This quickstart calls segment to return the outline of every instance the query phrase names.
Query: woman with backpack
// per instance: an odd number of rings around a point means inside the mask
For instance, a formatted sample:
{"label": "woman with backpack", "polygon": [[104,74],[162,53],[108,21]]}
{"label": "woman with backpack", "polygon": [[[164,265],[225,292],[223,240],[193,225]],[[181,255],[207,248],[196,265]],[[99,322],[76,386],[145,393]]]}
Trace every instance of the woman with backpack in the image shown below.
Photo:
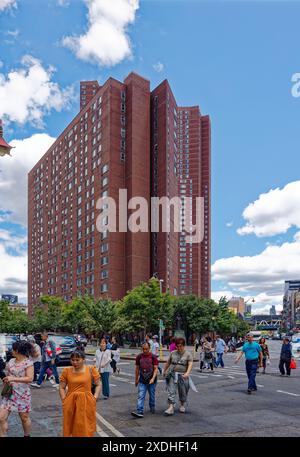
{"label": "woman with backpack", "polygon": [[143,418],[144,406],[146,394],[148,391],[149,395],[149,403],[150,411],[153,415],[155,412],[155,392],[157,383],[158,361],[157,357],[151,352],[151,347],[149,342],[144,342],[142,346],[142,351],[136,358],[135,385],[138,386],[138,396],[137,407],[136,411],[131,413],[134,417]]}
{"label": "woman with backpack", "polygon": [[[75,350],[71,355],[70,359],[72,367],[64,368],[60,377],[60,381],[59,392],[62,403],[63,413],[63,437],[92,437],[96,431],[96,402],[100,392],[100,377],[96,367],[90,367],[85,364],[85,355],[83,351],[79,350]],[[92,387],[94,383],[95,389],[94,395],[92,392]]]}

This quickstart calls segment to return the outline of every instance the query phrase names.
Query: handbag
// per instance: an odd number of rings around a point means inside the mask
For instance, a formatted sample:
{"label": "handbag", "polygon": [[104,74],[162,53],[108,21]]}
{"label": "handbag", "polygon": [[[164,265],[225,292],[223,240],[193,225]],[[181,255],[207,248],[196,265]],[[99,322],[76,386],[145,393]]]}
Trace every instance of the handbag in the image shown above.
{"label": "handbag", "polygon": [[293,360],[291,360],[290,365],[290,369],[296,369],[297,367],[296,362]]}
{"label": "handbag", "polygon": [[13,388],[11,384],[7,383],[5,383],[2,389],[1,396],[5,398],[9,398],[11,397],[13,392]]}

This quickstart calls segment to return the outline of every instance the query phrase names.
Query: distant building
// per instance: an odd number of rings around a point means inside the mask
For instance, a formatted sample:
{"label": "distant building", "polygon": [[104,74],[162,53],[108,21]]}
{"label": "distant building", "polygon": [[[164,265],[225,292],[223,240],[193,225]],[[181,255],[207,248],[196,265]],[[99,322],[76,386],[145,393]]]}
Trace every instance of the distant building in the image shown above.
{"label": "distant building", "polygon": [[[163,291],[169,290],[172,295],[196,295],[209,298],[211,277],[210,266],[210,199],[210,118],[202,115],[198,106],[182,107],[178,106],[167,79],[151,92],[149,80],[131,72],[122,82],[110,77],[101,87],[97,81],[81,81],[80,86],[80,110],[70,124],[65,127],[51,147],[29,173],[28,190],[28,298],[30,315],[42,295],[61,296],[67,302],[79,295],[88,294],[95,297],[120,299],[131,289],[154,275],[163,281]],[[118,231],[107,230],[100,233],[96,228],[96,222],[101,215],[96,203],[100,197],[112,197],[118,206],[123,203],[119,200],[119,189],[127,190],[126,204],[134,197],[141,197],[150,205],[151,198],[178,197],[184,202],[186,197],[203,197],[204,203],[203,243],[190,243],[185,230],[167,233],[161,229],[151,232],[149,218],[147,229],[139,232],[127,231],[127,227],[118,227]],[[183,204],[180,216],[183,221],[188,214]],[[170,211],[170,227],[174,227],[175,213]],[[100,221],[107,226],[107,216]]]}
{"label": "distant building", "polygon": [[242,314],[242,316],[245,312],[245,302],[243,297],[234,297],[234,296],[229,300],[228,304],[228,308],[236,314]]}
{"label": "distant building", "polygon": [[275,305],[272,305],[271,309],[270,307],[270,315],[276,315],[276,309]]}
{"label": "distant building", "polygon": [[28,312],[28,305],[20,303],[19,303],[17,295],[6,294],[2,294],[1,296],[1,300],[6,301],[8,304],[10,310],[20,310],[25,313],[27,314]]}
{"label": "distant building", "polygon": [[28,314],[28,305],[26,304],[18,303],[16,304],[9,304],[9,309],[13,311],[19,310],[27,314]]}
{"label": "distant building", "polygon": [[252,305],[250,304],[248,305],[247,303],[246,308],[245,314],[246,312],[246,314],[251,315],[252,311]]}
{"label": "distant building", "polygon": [[285,283],[283,302],[283,311],[282,316],[285,327],[290,329],[296,326],[300,325],[300,280],[286,280]]}

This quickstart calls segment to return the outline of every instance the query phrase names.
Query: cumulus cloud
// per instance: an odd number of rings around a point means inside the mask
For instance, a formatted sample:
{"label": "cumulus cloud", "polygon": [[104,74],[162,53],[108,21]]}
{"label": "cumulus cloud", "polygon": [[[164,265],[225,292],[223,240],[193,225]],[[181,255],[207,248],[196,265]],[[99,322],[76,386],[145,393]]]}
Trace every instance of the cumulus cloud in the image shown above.
{"label": "cumulus cloud", "polygon": [[164,64],[160,62],[157,62],[157,63],[153,65],[154,70],[159,73],[163,71],[164,69]]}
{"label": "cumulus cloud", "polygon": [[288,184],[282,188],[271,189],[269,192],[261,194],[257,200],[247,206],[243,213],[243,217],[247,221],[245,226],[241,227],[236,231],[241,235],[255,234],[257,237],[272,236],[282,233],[285,233],[293,226],[300,228],[300,181],[295,181]]}
{"label": "cumulus cloud", "polygon": [[[27,254],[26,249],[22,248],[24,241],[23,237],[17,237],[9,236],[10,240],[5,242],[6,241],[1,240],[1,233],[0,236],[0,294],[16,294],[25,297],[27,296]],[[13,255],[9,253],[7,243],[11,245],[12,244],[20,250],[19,255]]]}
{"label": "cumulus cloud", "polygon": [[[211,294],[212,299],[218,302],[220,298],[225,296],[229,301],[232,296],[242,296],[247,304],[251,304],[252,310],[252,314],[269,314],[270,308],[274,304],[278,313],[282,311],[282,304],[283,294],[278,294],[268,293],[262,292],[258,294],[246,295],[240,290],[231,291],[229,290],[222,290],[220,291],[213,291]],[[254,304],[253,300],[254,297]]]}
{"label": "cumulus cloud", "polygon": [[271,245],[266,247],[260,254],[253,256],[238,256],[220,259],[215,262],[212,267],[212,275],[214,280],[225,281],[228,286],[233,289],[245,293],[267,293],[270,295],[283,295],[283,291],[284,281],[292,278],[297,280],[300,276],[299,262],[300,254],[300,231],[295,236],[292,242],[286,242],[281,245]]}
{"label": "cumulus cloud", "polygon": [[15,0],[0,0],[0,11],[2,11],[9,8],[16,7],[17,5],[17,1]]}
{"label": "cumulus cloud", "polygon": [[31,137],[21,140],[16,140],[10,141],[10,144],[16,148],[11,151],[12,157],[6,156],[2,157],[0,161],[0,211],[2,218],[27,226],[27,174],[48,149],[55,140],[55,139],[46,134],[36,134]]}
{"label": "cumulus cloud", "polygon": [[93,62],[103,66],[111,66],[117,64],[126,58],[132,57],[132,47],[130,39],[127,33],[128,26],[135,21],[136,12],[139,7],[139,0],[84,0],[88,8],[88,29],[83,35],[77,36],[68,36],[63,39],[63,45],[71,49],[79,59],[86,61]]}
{"label": "cumulus cloud", "polygon": [[51,81],[54,71],[54,67],[44,68],[39,60],[28,55],[23,57],[22,62],[22,68],[10,71],[6,76],[0,72],[0,116],[10,121],[22,124],[29,122],[38,127],[43,127],[43,117],[53,109],[57,111],[68,108],[73,97],[73,92],[71,88],[62,90],[57,83]]}

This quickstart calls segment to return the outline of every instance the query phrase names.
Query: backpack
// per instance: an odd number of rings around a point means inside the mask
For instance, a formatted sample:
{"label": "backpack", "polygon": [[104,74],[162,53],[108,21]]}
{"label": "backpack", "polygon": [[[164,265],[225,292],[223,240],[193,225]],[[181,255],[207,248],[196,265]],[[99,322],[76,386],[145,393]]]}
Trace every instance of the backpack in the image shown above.
{"label": "backpack", "polygon": [[150,357],[144,357],[143,354],[139,354],[138,357],[138,364],[140,372],[140,381],[144,384],[149,384],[150,381],[153,375],[154,369],[154,361],[156,360],[156,356],[153,354],[151,354],[151,360]]}

